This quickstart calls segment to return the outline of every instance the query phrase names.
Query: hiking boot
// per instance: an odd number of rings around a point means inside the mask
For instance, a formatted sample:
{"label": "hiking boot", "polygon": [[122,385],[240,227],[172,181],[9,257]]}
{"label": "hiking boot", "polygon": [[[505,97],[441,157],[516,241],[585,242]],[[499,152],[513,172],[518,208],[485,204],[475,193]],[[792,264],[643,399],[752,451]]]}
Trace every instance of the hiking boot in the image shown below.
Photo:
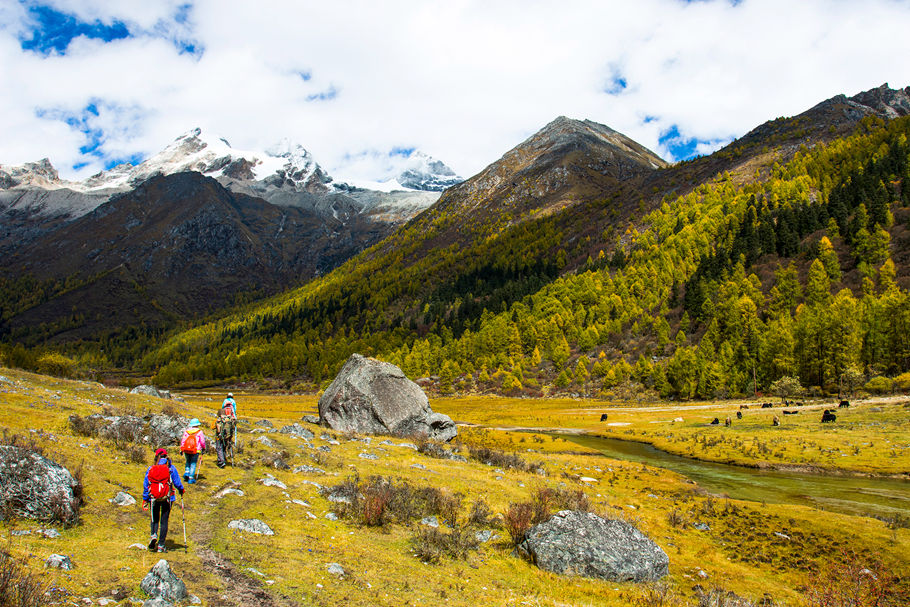
{"label": "hiking boot", "polygon": [[151,536],[151,538],[148,544],[148,546],[149,550],[153,551],[155,550],[157,546],[158,540],[157,536]]}
{"label": "hiking boot", "polygon": [[157,548],[157,552],[160,553],[168,552],[167,551],[166,546],[160,545]]}

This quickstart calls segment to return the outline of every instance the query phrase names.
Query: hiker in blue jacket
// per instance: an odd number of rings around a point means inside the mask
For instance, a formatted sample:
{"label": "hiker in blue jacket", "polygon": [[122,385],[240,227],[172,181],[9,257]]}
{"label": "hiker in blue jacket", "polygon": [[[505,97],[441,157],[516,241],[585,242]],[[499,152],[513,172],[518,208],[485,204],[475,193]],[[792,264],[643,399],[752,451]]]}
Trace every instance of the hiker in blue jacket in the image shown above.
{"label": "hiker in blue jacket", "polygon": [[148,511],[151,505],[151,536],[148,546],[149,550],[160,552],[166,552],[165,544],[168,528],[168,522],[172,504],[176,499],[176,492],[184,495],[184,487],[181,482],[180,475],[168,456],[167,450],[162,447],[156,450],[152,466],[146,471],[144,479],[143,509]]}

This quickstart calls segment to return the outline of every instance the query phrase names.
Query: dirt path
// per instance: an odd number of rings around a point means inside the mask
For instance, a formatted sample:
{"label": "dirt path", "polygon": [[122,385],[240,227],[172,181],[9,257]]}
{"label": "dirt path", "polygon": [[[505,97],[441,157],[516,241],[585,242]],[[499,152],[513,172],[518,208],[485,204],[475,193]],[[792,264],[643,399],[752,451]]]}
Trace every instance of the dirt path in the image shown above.
{"label": "dirt path", "polygon": [[257,580],[244,572],[226,556],[209,548],[214,535],[213,520],[224,520],[224,511],[214,512],[209,502],[214,494],[225,487],[234,485],[229,483],[221,487],[210,487],[205,484],[200,484],[196,486],[205,490],[205,497],[200,496],[194,514],[195,529],[191,534],[191,544],[203,571],[216,577],[223,584],[223,590],[210,586],[205,589],[207,593],[201,590],[197,594],[208,604],[230,607],[245,607],[253,605],[264,607],[298,607],[298,603],[269,591]]}
{"label": "dirt path", "polygon": [[244,607],[252,605],[263,607],[289,607],[299,605],[284,598],[274,596],[249,576],[244,574],[232,562],[222,555],[208,548],[197,548],[196,553],[203,569],[219,578],[224,584],[226,591],[217,598],[219,605],[230,605],[238,607]]}

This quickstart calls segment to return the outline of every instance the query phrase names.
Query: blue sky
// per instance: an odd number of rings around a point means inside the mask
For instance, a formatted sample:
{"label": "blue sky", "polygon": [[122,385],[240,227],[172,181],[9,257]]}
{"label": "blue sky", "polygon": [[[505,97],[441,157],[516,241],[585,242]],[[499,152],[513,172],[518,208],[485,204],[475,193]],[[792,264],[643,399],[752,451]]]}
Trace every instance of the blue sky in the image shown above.
{"label": "blue sky", "polygon": [[419,150],[440,158],[464,176],[473,174],[559,115],[601,122],[629,136],[671,161],[714,150],[770,118],[796,114],[837,93],[853,94],[889,82],[893,87],[910,85],[910,62],[893,60],[910,55],[910,2],[899,0],[803,0],[797,3],[781,0],[639,0],[578,0],[568,3],[456,0],[441,2],[390,0],[381,3],[275,0],[263,4],[237,0],[9,0],[0,6],[0,83],[7,92],[0,101],[0,164],[15,164],[48,156],[64,177],[82,177],[124,161],[138,162],[196,126],[243,149],[261,149],[284,137],[303,144],[334,176],[381,180],[389,169],[389,159]]}

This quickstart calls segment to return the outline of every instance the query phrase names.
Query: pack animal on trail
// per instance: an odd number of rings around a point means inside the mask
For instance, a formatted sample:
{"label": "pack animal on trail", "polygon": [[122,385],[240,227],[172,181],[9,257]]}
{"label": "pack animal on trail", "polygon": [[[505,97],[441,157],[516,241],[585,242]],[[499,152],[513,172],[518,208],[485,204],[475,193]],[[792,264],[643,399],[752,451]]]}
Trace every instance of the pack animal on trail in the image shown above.
{"label": "pack animal on trail", "polygon": [[608,414],[605,413],[601,415],[600,420],[602,422],[607,420],[608,418]]}
{"label": "pack animal on trail", "polygon": [[783,414],[786,415],[794,415],[799,414],[799,411],[797,411],[783,410]]}
{"label": "pack animal on trail", "polygon": [[772,408],[774,404],[770,403],[762,403],[761,408]]}
{"label": "pack animal on trail", "polygon": [[821,418],[821,423],[836,422],[836,416],[833,411],[826,409],[823,413],[822,420]]}
{"label": "pack animal on trail", "polygon": [[849,401],[845,400],[841,400],[838,408],[846,408],[850,407],[850,405]]}
{"label": "pack animal on trail", "polygon": [[711,425],[719,425],[719,418],[714,418],[712,422],[711,421]]}
{"label": "pack animal on trail", "polygon": [[737,419],[741,419],[743,418],[742,413],[741,411],[737,411],[736,414]]}

